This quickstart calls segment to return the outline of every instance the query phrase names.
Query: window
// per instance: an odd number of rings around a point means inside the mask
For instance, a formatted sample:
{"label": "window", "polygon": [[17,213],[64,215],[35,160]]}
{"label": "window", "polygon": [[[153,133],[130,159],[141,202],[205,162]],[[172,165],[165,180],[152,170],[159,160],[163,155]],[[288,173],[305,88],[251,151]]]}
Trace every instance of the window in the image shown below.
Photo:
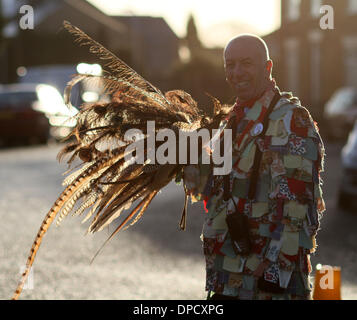
{"label": "window", "polygon": [[287,91],[292,91],[294,95],[299,95],[299,67],[300,69],[299,62],[299,42],[296,38],[291,38],[284,43],[285,48],[285,69],[287,73],[286,78],[287,87]]}
{"label": "window", "polygon": [[322,5],[322,0],[310,0],[310,10],[311,16],[315,18],[319,16],[320,14],[320,9]]}
{"label": "window", "polygon": [[348,0],[347,9],[348,13],[351,14],[357,14],[357,0]]}
{"label": "window", "polygon": [[320,30],[311,30],[308,36],[310,43],[310,91],[311,101],[316,104],[320,103],[321,95],[321,48],[320,44],[322,40],[323,35]]}
{"label": "window", "polygon": [[4,17],[8,18],[12,18],[17,16],[18,12],[20,7],[28,2],[29,1],[21,0],[15,0],[17,1],[11,0],[0,0],[0,6],[2,6],[2,9]]}
{"label": "window", "polygon": [[179,52],[178,50],[180,60],[184,63],[186,63],[190,62],[191,58],[191,54],[190,50],[187,46],[183,45],[182,44],[179,48]]}
{"label": "window", "polygon": [[343,40],[344,48],[344,54],[345,76],[345,85],[347,86],[356,87],[357,89],[357,76],[356,78],[357,70],[357,37],[351,37],[353,36],[349,37],[345,37]]}
{"label": "window", "polygon": [[2,7],[4,17],[9,18],[15,16],[17,12],[17,7],[15,2],[10,0],[0,0]]}
{"label": "window", "polygon": [[294,21],[298,20],[300,16],[300,12],[301,0],[288,0],[287,12],[287,16],[288,20],[293,21]]}
{"label": "window", "polygon": [[312,100],[314,103],[318,103],[320,99],[320,84],[321,86],[320,79],[320,59],[321,55],[320,48],[319,44],[313,44],[311,47],[311,56],[310,61],[311,65],[310,69],[311,75],[310,74],[311,88],[311,96]]}

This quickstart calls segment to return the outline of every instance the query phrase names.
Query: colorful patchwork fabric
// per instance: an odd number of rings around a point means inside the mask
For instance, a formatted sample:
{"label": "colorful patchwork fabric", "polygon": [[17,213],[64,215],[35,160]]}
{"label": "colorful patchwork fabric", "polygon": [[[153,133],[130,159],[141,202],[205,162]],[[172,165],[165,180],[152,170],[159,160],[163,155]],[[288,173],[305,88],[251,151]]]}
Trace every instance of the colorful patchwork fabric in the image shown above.
{"label": "colorful patchwork fabric", "polygon": [[[317,246],[315,238],[320,226],[320,220],[325,209],[321,186],[322,180],[320,175],[323,170],[324,158],[324,147],[317,126],[307,109],[301,106],[298,100],[291,98],[285,93],[269,116],[268,126],[265,137],[252,136],[252,131],[246,129],[262,121],[262,112],[267,109],[274,95],[274,90],[269,90],[258,100],[237,125],[237,134],[233,142],[233,160],[234,166],[230,175],[232,200],[223,201],[223,177],[212,175],[212,170],[202,170],[202,166],[187,166],[182,176],[186,187],[191,194],[192,201],[205,200],[207,212],[202,234],[203,246],[207,269],[206,290],[228,295],[236,296],[240,299],[309,299],[311,290],[309,275],[311,271],[310,254],[314,253]],[[250,237],[252,248],[249,256],[239,256],[234,251],[225,218],[236,211],[237,207],[239,214],[248,215]],[[256,191],[254,199],[247,199],[254,158],[257,148],[262,152],[262,160],[260,165]],[[281,294],[262,291],[258,284],[258,277],[254,274],[264,266],[264,272],[260,276],[283,289],[285,293]]]}

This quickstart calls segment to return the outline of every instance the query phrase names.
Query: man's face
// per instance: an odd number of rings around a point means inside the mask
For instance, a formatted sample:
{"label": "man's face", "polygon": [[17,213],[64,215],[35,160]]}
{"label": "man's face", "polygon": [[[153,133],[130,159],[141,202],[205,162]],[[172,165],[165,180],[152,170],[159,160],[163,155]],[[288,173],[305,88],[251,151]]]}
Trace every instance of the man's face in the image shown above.
{"label": "man's face", "polygon": [[244,40],[241,40],[230,43],[226,49],[224,58],[225,62],[225,70],[227,81],[235,92],[239,100],[243,101],[243,102],[259,96],[264,90],[270,75],[271,61],[266,61],[263,54],[259,50],[254,42]]}

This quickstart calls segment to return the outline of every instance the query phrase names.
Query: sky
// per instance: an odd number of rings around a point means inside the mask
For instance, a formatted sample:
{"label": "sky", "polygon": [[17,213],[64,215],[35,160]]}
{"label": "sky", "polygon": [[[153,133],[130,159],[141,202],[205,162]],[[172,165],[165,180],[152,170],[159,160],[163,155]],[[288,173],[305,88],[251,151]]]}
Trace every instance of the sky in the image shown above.
{"label": "sky", "polygon": [[186,26],[188,18],[191,13],[194,15],[196,24],[200,38],[205,45],[209,47],[218,46],[224,46],[231,38],[240,33],[254,33],[261,36],[269,33],[280,27],[280,0],[219,0],[215,1],[209,0],[182,0],[178,1],[166,0],[87,0],[107,14],[112,15],[141,15],[160,16],[164,17],[167,22],[176,34],[180,37],[186,35]]}

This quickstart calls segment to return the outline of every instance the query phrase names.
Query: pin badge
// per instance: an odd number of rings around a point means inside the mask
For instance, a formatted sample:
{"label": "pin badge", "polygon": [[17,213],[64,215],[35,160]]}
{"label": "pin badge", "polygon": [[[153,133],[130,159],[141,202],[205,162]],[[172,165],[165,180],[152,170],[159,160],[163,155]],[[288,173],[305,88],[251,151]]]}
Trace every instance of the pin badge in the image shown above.
{"label": "pin badge", "polygon": [[258,123],[252,128],[251,133],[252,136],[258,136],[261,132],[262,134],[263,129],[263,125],[262,123]]}

